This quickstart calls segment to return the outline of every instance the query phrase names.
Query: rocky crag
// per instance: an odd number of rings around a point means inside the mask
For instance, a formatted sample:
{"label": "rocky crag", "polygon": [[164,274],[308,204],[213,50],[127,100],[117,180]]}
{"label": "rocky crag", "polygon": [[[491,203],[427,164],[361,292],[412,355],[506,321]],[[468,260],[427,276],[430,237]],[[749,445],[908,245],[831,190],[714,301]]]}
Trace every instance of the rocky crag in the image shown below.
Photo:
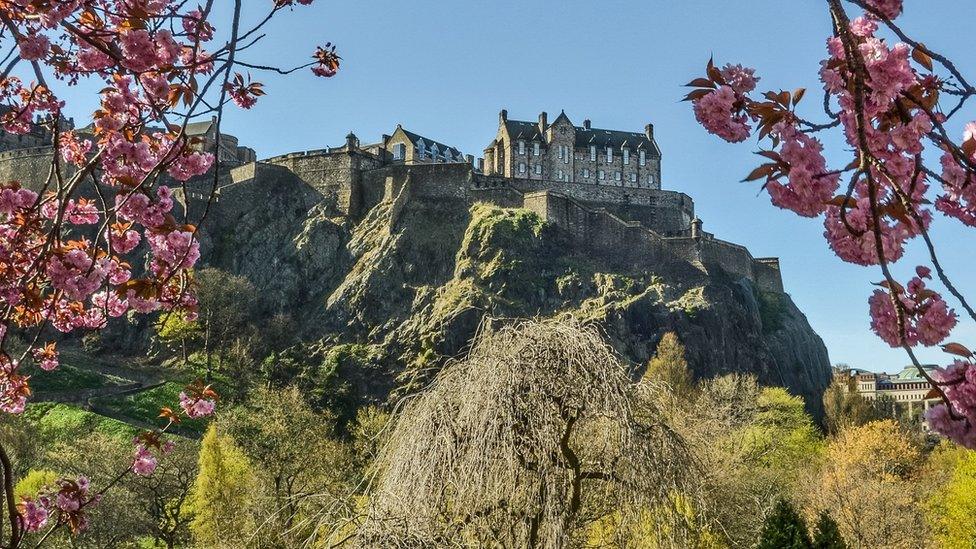
{"label": "rocky crag", "polygon": [[[571,228],[547,218],[548,208],[507,207],[519,201],[479,200],[463,193],[453,196],[412,188],[417,173],[428,170],[424,185],[437,178],[437,167],[417,167],[379,174],[386,187],[363,204],[359,216],[336,212],[330,199],[287,177],[278,178],[273,190],[251,208],[241,208],[204,231],[205,262],[249,278],[281,309],[303,320],[304,339],[321,341],[322,357],[338,346],[357,346],[359,356],[339,364],[339,376],[351,381],[351,398],[358,402],[381,399],[420,387],[450,357],[461,355],[484,319],[572,314],[598,323],[638,376],[664,332],[675,331],[687,347],[689,363],[697,376],[706,377],[732,372],[753,373],[764,383],[784,386],[805,398],[812,413],[820,413],[820,398],[829,380],[830,368],[825,346],[789,297],[772,285],[708,261],[708,256],[667,253],[645,255],[593,249],[593,234],[584,239]],[[613,216],[559,196],[591,215]],[[635,242],[621,242],[621,248],[637,248]]]}

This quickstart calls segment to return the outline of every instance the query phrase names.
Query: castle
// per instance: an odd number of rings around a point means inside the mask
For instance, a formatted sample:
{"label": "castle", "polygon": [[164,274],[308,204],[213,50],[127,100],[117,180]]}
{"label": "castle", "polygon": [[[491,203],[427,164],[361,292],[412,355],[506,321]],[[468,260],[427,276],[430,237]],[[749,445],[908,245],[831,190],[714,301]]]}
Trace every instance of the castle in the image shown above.
{"label": "castle", "polygon": [[[215,123],[202,122],[187,127],[212,149],[219,142],[221,159],[227,168],[220,175],[217,192],[211,202],[212,177],[188,186],[180,201],[185,209],[202,211],[210,203],[208,223],[231,229],[235,221],[285,187],[298,191],[303,198],[297,207],[322,208],[331,216],[359,219],[378,203],[388,202],[398,207],[411,200],[479,202],[529,209],[567,234],[587,252],[653,271],[658,266],[681,263],[710,274],[717,269],[734,277],[748,279],[761,291],[783,292],[778,259],[753,257],[745,247],[715,238],[703,230],[690,196],[661,188],[661,152],[649,123],[642,132],[594,129],[588,119],[576,127],[564,112],[549,123],[545,112],[534,122],[511,120],[502,109],[496,134],[480,160],[444,143],[398,127],[375,143],[363,143],[351,132],[342,146],[287,154],[257,161],[253,150],[239,145],[236,137],[215,134]],[[50,166],[50,146],[34,147],[0,151],[0,180],[43,181]]]}

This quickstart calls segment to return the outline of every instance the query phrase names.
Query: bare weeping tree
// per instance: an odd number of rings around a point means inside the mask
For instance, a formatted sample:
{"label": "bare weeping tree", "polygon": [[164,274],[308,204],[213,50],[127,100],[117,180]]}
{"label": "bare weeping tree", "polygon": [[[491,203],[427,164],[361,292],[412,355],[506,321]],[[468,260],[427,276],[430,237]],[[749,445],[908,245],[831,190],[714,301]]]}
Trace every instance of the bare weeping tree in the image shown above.
{"label": "bare weeping tree", "polygon": [[632,383],[624,366],[595,327],[583,325],[568,316],[553,320],[495,321],[484,324],[468,357],[447,365],[430,388],[410,401],[398,416],[377,460],[376,477],[370,491],[370,509],[358,536],[362,546],[420,547],[441,546],[566,547],[593,521],[612,517],[614,529],[622,535],[631,523],[681,488],[690,462],[679,438],[659,420],[638,393],[648,386]]}

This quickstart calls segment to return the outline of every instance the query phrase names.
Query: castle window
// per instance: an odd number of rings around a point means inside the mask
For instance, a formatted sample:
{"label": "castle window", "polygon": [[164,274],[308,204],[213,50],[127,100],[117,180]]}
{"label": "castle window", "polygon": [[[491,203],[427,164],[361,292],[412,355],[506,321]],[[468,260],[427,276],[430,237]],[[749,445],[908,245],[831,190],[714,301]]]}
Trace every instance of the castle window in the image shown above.
{"label": "castle window", "polygon": [[646,152],[642,149],[639,153],[639,164],[642,166],[646,165]]}
{"label": "castle window", "polygon": [[606,149],[606,156],[608,164],[613,162],[613,150],[609,145]]}
{"label": "castle window", "polygon": [[597,159],[597,148],[595,145],[591,145],[590,148],[590,161],[594,161],[594,163]]}
{"label": "castle window", "polygon": [[637,183],[637,174],[635,173],[631,173],[629,178],[631,182]]}
{"label": "castle window", "polygon": [[398,143],[394,145],[393,151],[393,155],[395,160],[403,160],[405,156],[406,150],[406,145],[402,143]]}
{"label": "castle window", "polygon": [[622,172],[617,171],[616,173],[615,171],[614,179],[617,181],[621,181],[622,178],[621,173]]}
{"label": "castle window", "polygon": [[524,140],[519,140],[518,143],[518,153],[522,155],[524,155],[526,151],[525,143]]}
{"label": "castle window", "polygon": [[598,179],[600,180],[604,180],[606,179],[606,175],[604,171],[602,170],[598,170]]}
{"label": "castle window", "polygon": [[590,173],[588,169],[584,168],[582,171],[582,177],[587,179],[590,177]]}
{"label": "castle window", "polygon": [[543,174],[542,173],[542,165],[540,164],[535,164],[534,167],[534,172],[539,175]]}
{"label": "castle window", "polygon": [[623,164],[625,165],[629,165],[630,161],[630,154],[629,149],[625,148],[624,150],[623,148]]}
{"label": "castle window", "polygon": [[560,159],[564,159],[566,155],[566,148],[564,145],[560,145],[559,148],[559,157]]}
{"label": "castle window", "polygon": [[521,173],[525,173],[526,169],[526,165],[524,162],[520,162],[518,166],[518,172]]}
{"label": "castle window", "polygon": [[538,142],[534,142],[536,143],[533,143],[533,155],[536,156],[540,156],[540,145]]}

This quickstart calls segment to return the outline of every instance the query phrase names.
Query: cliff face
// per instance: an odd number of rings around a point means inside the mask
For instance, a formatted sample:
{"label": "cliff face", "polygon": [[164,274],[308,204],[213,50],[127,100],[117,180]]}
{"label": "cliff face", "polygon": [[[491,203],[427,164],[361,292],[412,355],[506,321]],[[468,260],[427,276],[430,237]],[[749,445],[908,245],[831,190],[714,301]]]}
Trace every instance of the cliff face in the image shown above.
{"label": "cliff face", "polygon": [[548,316],[569,313],[600,324],[617,350],[633,363],[635,375],[642,370],[663,333],[674,330],[687,347],[689,363],[697,376],[706,377],[733,372],[752,373],[765,383],[785,386],[805,398],[811,411],[819,415],[821,395],[831,375],[825,346],[787,295],[758,291],[749,280],[733,277],[716,267],[703,270],[685,262],[635,267],[593,257],[567,235],[528,210],[501,208],[459,200],[409,200],[402,196],[391,197],[368,210],[358,222],[325,216],[324,210],[295,208],[302,195],[282,190],[273,203],[242,215],[230,229],[215,229],[205,244],[205,259],[216,266],[247,276],[282,308],[302,320],[307,338],[322,340],[324,346],[351,343],[369,346],[372,363],[369,376],[347,369],[342,375],[356,379],[356,400],[378,400],[418,386],[436,372],[446,358],[462,353],[485,317]]}

